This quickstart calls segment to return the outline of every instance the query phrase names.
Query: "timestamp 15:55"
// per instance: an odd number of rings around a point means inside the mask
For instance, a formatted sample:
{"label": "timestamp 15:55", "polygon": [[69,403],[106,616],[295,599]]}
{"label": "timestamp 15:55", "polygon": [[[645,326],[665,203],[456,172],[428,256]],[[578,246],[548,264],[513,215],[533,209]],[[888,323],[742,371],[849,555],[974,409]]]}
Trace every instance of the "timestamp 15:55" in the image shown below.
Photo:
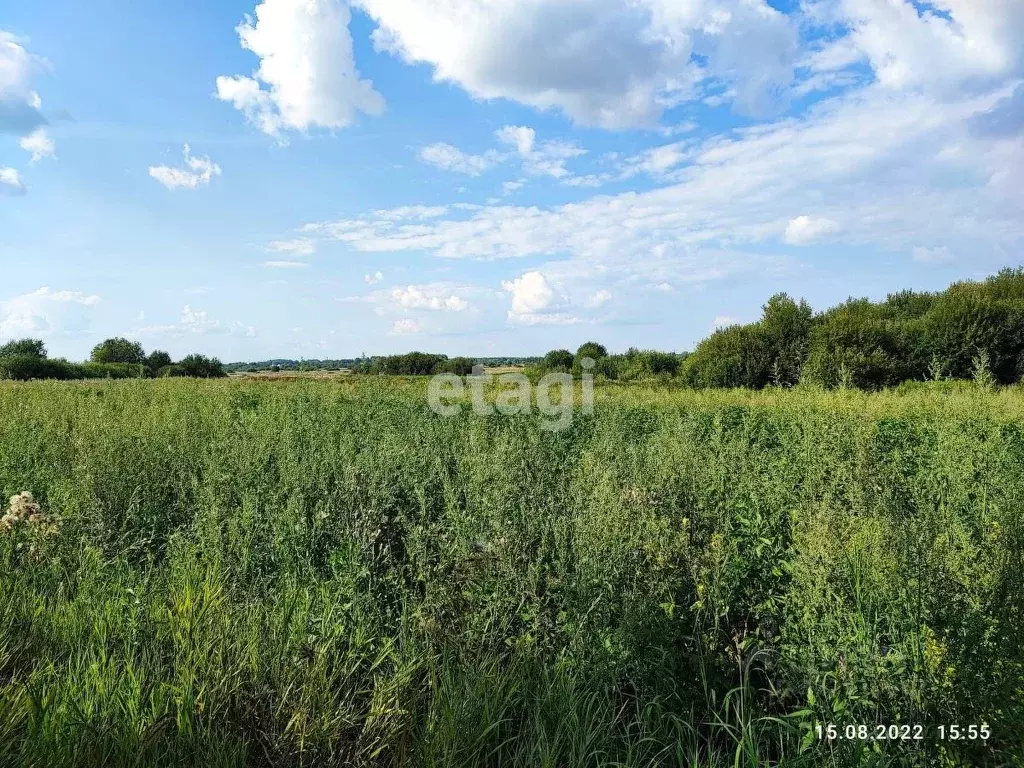
{"label": "timestamp 15:55", "polygon": [[841,725],[820,723],[814,726],[818,740],[831,741],[921,741],[929,737],[936,738],[940,741],[987,741],[991,735],[991,729],[987,724],[975,725],[948,724],[934,726],[934,731],[923,725],[907,724],[873,724],[851,724]]}

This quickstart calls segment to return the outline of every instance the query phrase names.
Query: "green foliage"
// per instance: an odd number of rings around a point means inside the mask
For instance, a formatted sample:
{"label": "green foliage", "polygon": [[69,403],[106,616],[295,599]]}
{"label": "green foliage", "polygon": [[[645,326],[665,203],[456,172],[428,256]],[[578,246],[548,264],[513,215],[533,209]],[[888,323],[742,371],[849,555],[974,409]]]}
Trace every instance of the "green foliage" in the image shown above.
{"label": "green foliage", "polygon": [[543,367],[549,370],[556,370],[569,371],[572,367],[575,359],[573,353],[567,350],[561,349],[551,351],[546,354],[543,361]]}
{"label": "green foliage", "polygon": [[121,337],[108,339],[95,346],[92,351],[90,360],[95,363],[112,363],[145,364],[145,354],[141,344]]}
{"label": "green foliage", "polygon": [[157,350],[150,353],[145,360],[145,365],[154,375],[162,368],[172,365],[173,361],[170,355],[164,351]]}
{"label": "green foliage", "polygon": [[87,379],[113,379],[142,378],[146,376],[148,371],[144,366],[127,364],[74,363],[62,359],[53,359],[43,358],[33,355],[18,355],[0,358],[0,379],[25,381],[32,380],[59,380],[63,381]]}
{"label": "green foliage", "polygon": [[591,341],[585,343],[578,348],[574,360],[577,365],[583,359],[588,358],[596,360],[600,358],[606,357],[608,353],[606,347],[596,342]]}
{"label": "green foliage", "polygon": [[[426,382],[357,378],[343,382],[173,381],[0,385],[0,499],[29,489],[58,532],[45,536],[24,525],[0,532],[0,765],[169,766],[851,766],[1015,765],[1024,721],[1024,588],[1019,552],[1024,548],[1024,395],[944,382],[877,394],[792,391],[672,392],[641,387],[599,387],[596,411],[560,433],[545,433],[536,417],[440,418],[426,407]],[[818,743],[812,727],[825,724],[924,725],[923,741]],[[987,723],[991,740],[939,743],[937,725]]]}
{"label": "green foliage", "polygon": [[192,354],[184,358],[171,368],[177,371],[167,375],[197,378],[221,378],[227,375],[221,362],[216,358],[211,358],[198,354]]}
{"label": "green foliage", "polygon": [[467,376],[473,373],[474,362],[471,358],[457,357],[456,358],[446,359],[440,361],[434,366],[433,373],[437,374],[444,373],[454,374],[460,376]]}
{"label": "green foliage", "polygon": [[717,330],[709,337],[700,343],[694,353],[686,359],[684,367],[684,379],[688,385],[698,388],[722,388],[741,387],[757,389],[770,383],[773,354],[767,345],[766,338],[757,324],[737,325]]}
{"label": "green foliage", "polygon": [[381,375],[426,376],[432,375],[440,364],[447,360],[447,356],[415,352],[402,355],[374,358],[370,363],[366,373]]}
{"label": "green foliage", "polygon": [[40,358],[47,358],[47,352],[43,340],[24,338],[26,339],[14,340],[0,346],[0,358],[20,356],[26,356]]}

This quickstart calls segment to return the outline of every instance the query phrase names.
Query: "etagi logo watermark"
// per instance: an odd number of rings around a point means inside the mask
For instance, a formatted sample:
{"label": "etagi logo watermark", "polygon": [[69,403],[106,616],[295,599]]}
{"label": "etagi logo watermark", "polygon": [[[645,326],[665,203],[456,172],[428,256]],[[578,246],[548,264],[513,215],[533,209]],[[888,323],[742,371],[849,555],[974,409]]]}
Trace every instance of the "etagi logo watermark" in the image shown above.
{"label": "etagi logo watermark", "polygon": [[[455,374],[441,374],[431,377],[428,389],[428,402],[430,409],[442,417],[454,417],[462,412],[468,388],[472,412],[478,416],[532,414],[535,407],[542,416],[541,428],[546,431],[560,431],[568,428],[572,423],[576,406],[576,379],[569,373],[548,373],[534,385],[525,374],[517,372],[496,374],[485,372],[482,366],[475,366],[472,375],[461,377]],[[580,379],[581,385],[580,412],[586,416],[594,413],[594,359],[586,358],[580,361],[582,372]],[[497,384],[493,403],[488,401],[486,393],[487,387]]]}

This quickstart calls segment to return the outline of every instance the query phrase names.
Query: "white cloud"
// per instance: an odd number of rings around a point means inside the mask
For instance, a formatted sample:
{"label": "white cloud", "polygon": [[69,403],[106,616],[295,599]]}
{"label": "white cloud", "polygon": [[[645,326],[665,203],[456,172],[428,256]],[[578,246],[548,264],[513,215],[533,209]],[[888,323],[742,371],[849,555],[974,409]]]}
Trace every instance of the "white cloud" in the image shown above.
{"label": "white cloud", "polygon": [[[1013,170],[1024,166],[1024,139],[1012,119],[1018,110],[1013,82],[987,90],[941,97],[918,88],[895,96],[881,83],[859,87],[819,103],[803,114],[733,131],[675,148],[686,158],[664,174],[665,185],[653,190],[598,196],[555,207],[501,204],[450,206],[448,213],[421,222],[374,214],[308,226],[312,236],[342,241],[356,252],[414,252],[455,259],[542,258],[534,269],[548,280],[570,286],[577,304],[599,288],[613,287],[623,297],[631,285],[642,291],[665,285],[667,291],[757,268],[783,268],[790,262],[760,253],[760,244],[775,245],[780,236],[792,243],[832,242],[909,255],[923,242],[991,264],[1001,263],[1024,242],[1023,196]],[[603,284],[577,285],[576,280],[598,279]]]}
{"label": "white cloud", "polygon": [[414,319],[404,318],[395,322],[389,335],[393,336],[410,335],[422,332],[422,326],[420,322]]}
{"label": "white cloud", "polygon": [[299,238],[291,240],[272,241],[267,247],[267,251],[292,254],[296,256],[309,256],[316,252],[317,244],[315,240],[308,238]]}
{"label": "white cloud", "polygon": [[305,268],[309,266],[308,264],[304,262],[283,260],[284,261],[265,261],[264,266],[268,268],[281,269],[296,269]]}
{"label": "white cloud", "polygon": [[628,178],[640,173],[656,177],[663,176],[679,166],[688,158],[687,142],[677,142],[670,144],[654,147],[627,158],[623,163],[620,178]]}
{"label": "white cloud", "polygon": [[612,295],[610,291],[606,289],[601,289],[589,297],[587,304],[591,307],[598,308],[605,305],[612,299]]}
{"label": "white cloud", "polygon": [[954,262],[955,258],[948,248],[944,246],[934,248],[916,247],[912,253],[912,259],[916,262],[936,266],[948,264]]}
{"label": "white cloud", "polygon": [[42,98],[32,88],[32,80],[35,72],[45,66],[45,60],[28,52],[17,37],[0,29],[0,133],[10,133],[20,136],[27,136],[47,123],[40,111]]}
{"label": "white cloud", "polygon": [[[832,12],[851,28],[849,42],[868,59],[880,84],[887,88],[900,89],[919,87],[950,93],[952,88],[971,81],[983,83],[1011,76],[1019,76],[1024,68],[1024,4],[1017,0],[934,0],[926,5],[905,0],[837,0],[837,7]],[[834,64],[841,64],[844,57],[852,57],[853,53],[841,49]]]}
{"label": "white cloud", "polygon": [[28,335],[46,336],[54,334],[77,333],[88,329],[91,321],[91,310],[101,302],[99,296],[73,291],[53,291],[48,287],[42,287],[36,291],[0,302],[0,337],[16,337]]}
{"label": "white cloud", "polygon": [[391,300],[395,305],[404,309],[418,309],[436,311],[460,312],[469,308],[468,302],[456,295],[443,295],[444,286],[422,286],[410,285],[404,288],[396,288],[391,291],[390,296]]}
{"label": "white cloud", "polygon": [[45,128],[40,127],[28,135],[23,137],[19,141],[19,146],[24,150],[31,154],[31,162],[35,163],[44,158],[56,159],[55,148],[55,144]]}
{"label": "white cloud", "polygon": [[707,74],[736,85],[737,102],[745,111],[761,111],[791,79],[796,39],[796,23],[761,0],[574,0],[490,0],[355,0],[379,23],[373,37],[378,47],[411,62],[433,66],[435,80],[456,83],[478,99],[506,98],[541,109],[560,109],[579,123],[615,128],[655,125],[663,110],[692,95],[694,83],[703,73],[691,60],[691,53],[701,54]]}
{"label": "white cloud", "polygon": [[380,282],[384,279],[383,273],[379,271],[372,274],[366,274],[364,278],[366,283],[369,285],[374,285]]}
{"label": "white cloud", "polygon": [[136,335],[176,336],[193,335],[226,335],[240,337],[252,338],[258,335],[257,329],[253,326],[237,321],[226,323],[210,317],[206,311],[193,308],[189,305],[184,305],[178,323],[172,324],[148,326],[135,329],[131,332]]}
{"label": "white cloud", "polygon": [[374,215],[380,218],[395,221],[410,219],[425,219],[436,218],[445,215],[449,210],[447,206],[427,206],[419,205],[417,206],[404,206],[389,210],[380,210],[374,211]]}
{"label": "white cloud", "polygon": [[0,167],[0,193],[16,195],[25,194],[26,188],[17,169],[6,167]]}
{"label": "white cloud", "polygon": [[217,98],[231,103],[263,132],[276,137],[286,130],[307,131],[312,128],[336,129],[351,125],[359,111],[373,116],[383,114],[385,102],[370,81],[361,79],[354,60],[352,40],[349,27],[351,13],[344,0],[265,0],[255,7],[255,20],[249,16],[237,29],[243,47],[260,57],[260,65],[252,76],[217,77]]}
{"label": "white cloud", "polygon": [[511,281],[502,281],[502,289],[511,295],[511,305],[507,316],[510,323],[518,325],[555,325],[576,323],[580,320],[565,312],[567,302],[564,296],[556,295],[556,291],[545,275],[538,271],[530,271]]}
{"label": "white cloud", "polygon": [[526,157],[532,153],[535,145],[536,137],[536,133],[534,129],[524,126],[515,126],[507,125],[495,132],[496,138],[503,143],[508,144],[516,148],[519,154]]}
{"label": "white cloud", "polygon": [[740,321],[737,317],[729,315],[719,315],[714,318],[710,327],[711,332],[724,328],[739,324]]}
{"label": "white cloud", "polygon": [[813,243],[829,235],[841,231],[841,226],[833,220],[825,218],[813,218],[805,215],[801,215],[790,220],[785,228],[784,239],[786,243],[794,245],[803,245]]}
{"label": "white cloud", "polygon": [[181,189],[193,189],[209,184],[213,177],[221,175],[221,168],[208,157],[192,157],[189,144],[185,144],[183,152],[186,168],[178,168],[166,166],[150,166],[149,175],[170,190]]}
{"label": "white cloud", "polygon": [[437,143],[422,148],[420,152],[420,159],[424,162],[444,170],[474,176],[479,176],[500,161],[498,154],[492,151],[479,155],[468,154],[447,143]]}

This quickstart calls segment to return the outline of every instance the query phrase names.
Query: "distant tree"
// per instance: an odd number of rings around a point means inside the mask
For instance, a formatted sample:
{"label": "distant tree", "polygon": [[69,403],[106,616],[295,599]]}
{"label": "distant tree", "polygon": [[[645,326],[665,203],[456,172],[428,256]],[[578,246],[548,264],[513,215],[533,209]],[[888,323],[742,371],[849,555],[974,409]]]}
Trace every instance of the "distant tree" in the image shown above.
{"label": "distant tree", "polygon": [[199,354],[193,354],[186,357],[173,367],[179,369],[182,376],[197,378],[218,378],[226,376],[222,363],[216,358],[209,358]]}
{"label": "distant tree", "polygon": [[145,356],[143,348],[140,343],[118,337],[103,341],[92,350],[91,361],[98,363],[118,363],[141,364],[145,362]]}
{"label": "distant tree", "polygon": [[550,369],[567,371],[571,369],[574,361],[574,357],[573,353],[567,350],[562,349],[558,350],[553,350],[547,353],[544,358],[544,367]]}
{"label": "distant tree", "polygon": [[47,358],[47,352],[43,340],[25,338],[8,342],[0,347],[0,357],[25,356],[40,358]]}
{"label": "distant tree", "polygon": [[145,361],[145,365],[154,375],[162,368],[172,365],[173,361],[170,355],[164,351],[157,350],[149,354]]}
{"label": "distant tree", "polygon": [[464,357],[455,357],[438,362],[435,367],[434,374],[449,373],[461,376],[467,376],[471,374],[475,363],[472,359]]}
{"label": "distant tree", "polygon": [[270,371],[273,373],[278,373],[282,370],[280,365],[274,365],[270,366]]}
{"label": "distant tree", "polygon": [[575,356],[575,362],[578,363],[585,358],[588,358],[596,360],[608,356],[607,348],[596,342],[585,342],[578,349]]}

